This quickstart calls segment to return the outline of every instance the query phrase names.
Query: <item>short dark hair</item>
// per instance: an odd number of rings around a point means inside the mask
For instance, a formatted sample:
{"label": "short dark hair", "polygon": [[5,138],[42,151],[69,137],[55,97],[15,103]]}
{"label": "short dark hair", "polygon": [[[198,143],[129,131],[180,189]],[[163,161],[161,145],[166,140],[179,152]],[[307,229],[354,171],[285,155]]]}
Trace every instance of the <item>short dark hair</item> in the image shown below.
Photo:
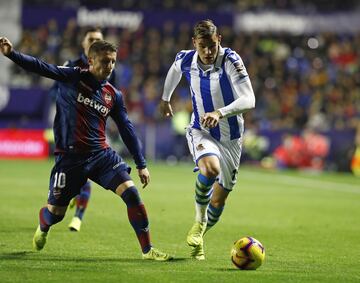
{"label": "short dark hair", "polygon": [[101,52],[117,52],[117,47],[113,44],[104,40],[98,40],[100,41],[96,41],[93,43],[91,45],[88,52],[89,57],[94,54],[97,54]]}
{"label": "short dark hair", "polygon": [[210,37],[214,34],[218,34],[218,31],[216,26],[213,22],[212,20],[208,19],[200,21],[194,26],[194,35],[195,39],[197,37],[201,38],[204,37]]}
{"label": "short dark hair", "polygon": [[96,26],[89,26],[91,27],[87,27],[83,32],[83,38],[85,38],[86,37],[88,33],[94,32],[98,32],[103,33],[101,28]]}

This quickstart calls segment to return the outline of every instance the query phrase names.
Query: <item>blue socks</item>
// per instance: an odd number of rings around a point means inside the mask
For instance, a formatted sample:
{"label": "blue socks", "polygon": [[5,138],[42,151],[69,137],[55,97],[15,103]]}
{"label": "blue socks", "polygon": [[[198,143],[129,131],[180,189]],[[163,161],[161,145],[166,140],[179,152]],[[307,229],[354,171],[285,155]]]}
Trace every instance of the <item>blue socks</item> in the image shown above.
{"label": "blue socks", "polygon": [[41,208],[39,213],[40,227],[41,231],[46,232],[48,232],[51,226],[59,222],[63,219],[65,215],[56,215],[50,212],[47,207],[42,207],[44,208]]}
{"label": "blue socks", "polygon": [[207,221],[207,226],[206,230],[208,230],[218,222],[221,215],[224,209],[224,206],[222,207],[217,208],[209,204],[207,212],[208,222]]}
{"label": "blue socks", "polygon": [[211,198],[212,192],[213,192],[212,187],[215,181],[215,178],[209,178],[199,173],[196,181],[195,194],[195,201],[196,217],[195,217],[197,222],[206,222],[207,216],[206,211]]}
{"label": "blue socks", "polygon": [[136,188],[133,186],[128,188],[122,193],[121,197],[127,206],[128,217],[129,221],[133,228],[136,234],[142,250],[144,254],[148,252],[151,248],[150,236],[149,229],[149,223],[146,211],[144,206],[141,200],[138,192]]}

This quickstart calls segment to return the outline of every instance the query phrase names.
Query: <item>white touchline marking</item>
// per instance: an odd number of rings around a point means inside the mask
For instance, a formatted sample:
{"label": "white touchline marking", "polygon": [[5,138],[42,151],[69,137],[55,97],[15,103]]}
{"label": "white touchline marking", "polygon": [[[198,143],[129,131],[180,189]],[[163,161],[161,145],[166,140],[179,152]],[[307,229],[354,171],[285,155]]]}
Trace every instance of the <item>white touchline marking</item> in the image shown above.
{"label": "white touchline marking", "polygon": [[319,180],[310,179],[305,177],[278,175],[271,175],[267,173],[256,172],[252,172],[245,170],[239,170],[244,173],[239,176],[239,179],[247,179],[252,180],[258,182],[271,183],[275,183],[287,185],[294,186],[301,188],[308,188],[325,190],[332,191],[360,194],[360,185],[344,183],[340,182],[334,182]]}

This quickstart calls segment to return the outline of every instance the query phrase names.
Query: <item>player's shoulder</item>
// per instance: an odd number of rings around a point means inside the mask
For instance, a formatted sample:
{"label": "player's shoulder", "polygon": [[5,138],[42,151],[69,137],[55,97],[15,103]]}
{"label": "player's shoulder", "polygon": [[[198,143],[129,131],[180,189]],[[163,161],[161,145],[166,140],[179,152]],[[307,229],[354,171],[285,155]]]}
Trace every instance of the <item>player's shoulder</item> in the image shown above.
{"label": "player's shoulder", "polygon": [[86,60],[85,61],[83,57],[79,57],[79,58],[73,60],[69,60],[64,63],[64,66],[73,67],[79,67],[83,69],[87,69],[88,68],[88,64]]}
{"label": "player's shoulder", "polygon": [[175,61],[181,60],[185,60],[183,59],[191,57],[195,54],[195,50],[182,50],[180,51],[176,54]]}
{"label": "player's shoulder", "polygon": [[224,48],[224,54],[225,64],[226,62],[228,66],[234,67],[237,72],[241,72],[245,71],[245,67],[241,57],[237,52],[229,48]]}
{"label": "player's shoulder", "polygon": [[235,51],[230,48],[224,48],[224,55],[225,59],[231,62],[232,63],[233,63],[237,61],[242,61],[242,60],[239,54]]}

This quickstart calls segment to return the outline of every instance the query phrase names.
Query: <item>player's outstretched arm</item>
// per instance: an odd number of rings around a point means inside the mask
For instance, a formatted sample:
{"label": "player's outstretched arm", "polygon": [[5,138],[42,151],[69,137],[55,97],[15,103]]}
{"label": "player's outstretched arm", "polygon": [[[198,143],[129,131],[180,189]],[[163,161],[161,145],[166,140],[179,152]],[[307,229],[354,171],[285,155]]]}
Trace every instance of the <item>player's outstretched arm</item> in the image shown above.
{"label": "player's outstretched arm", "polygon": [[4,56],[8,56],[11,52],[13,50],[13,46],[11,42],[5,37],[0,37],[0,49],[2,53]]}
{"label": "player's outstretched arm", "polygon": [[37,58],[22,53],[15,50],[14,49],[11,42],[5,37],[0,37],[0,51],[11,60],[18,65],[27,71],[39,74],[39,75],[55,80],[65,82],[75,81],[79,79],[80,69],[76,68],[68,68],[47,63]]}
{"label": "player's outstretched arm", "polygon": [[171,106],[170,102],[162,100],[161,100],[159,105],[160,113],[165,117],[172,117],[173,115],[172,107]]}

